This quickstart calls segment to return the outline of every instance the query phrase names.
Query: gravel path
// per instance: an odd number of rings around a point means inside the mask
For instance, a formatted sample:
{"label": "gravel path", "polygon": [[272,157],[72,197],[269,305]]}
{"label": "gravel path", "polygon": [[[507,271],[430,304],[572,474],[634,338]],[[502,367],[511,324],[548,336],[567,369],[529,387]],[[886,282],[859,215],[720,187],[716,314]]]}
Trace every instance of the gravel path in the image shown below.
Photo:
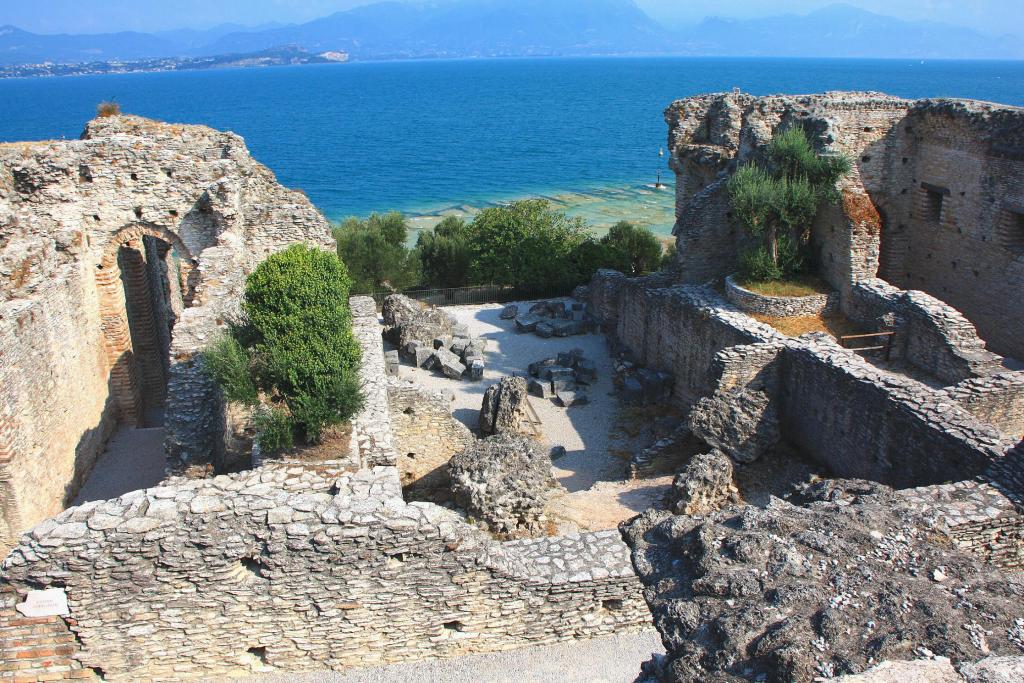
{"label": "gravel path", "polygon": [[[627,462],[613,452],[628,453],[641,446],[620,434],[612,436],[619,413],[619,402],[613,393],[612,366],[604,334],[587,334],[563,338],[541,338],[531,333],[517,333],[513,321],[499,319],[503,304],[444,307],[445,311],[467,326],[471,335],[488,339],[484,379],[479,382],[456,381],[435,373],[402,364],[400,377],[434,390],[446,389],[454,392],[453,415],[471,429],[476,431],[483,392],[503,376],[516,374],[525,376],[530,363],[578,348],[597,365],[599,381],[588,390],[589,404],[565,409],[555,404],[554,399],[530,398],[542,423],[542,439],[548,446],[563,445],[568,453],[554,463],[553,476],[566,489],[552,500],[551,513],[562,522],[559,533],[613,528],[619,523],[658,503],[670,488],[671,478],[636,482],[623,482]],[[530,303],[519,303],[521,311],[528,310]]]}
{"label": "gravel path", "polygon": [[435,659],[339,672],[328,671],[303,674],[268,674],[242,679],[250,683],[629,683],[638,677],[641,664],[655,653],[665,653],[657,631],[651,628],[639,631],[625,632],[610,636],[487,654],[467,655],[450,659]]}
{"label": "gravel path", "polygon": [[134,428],[122,426],[115,433],[108,443],[106,450],[99,458],[73,504],[78,505],[91,501],[112,499],[132,491],[155,486],[164,478],[166,461],[163,443],[165,432],[164,428]]}

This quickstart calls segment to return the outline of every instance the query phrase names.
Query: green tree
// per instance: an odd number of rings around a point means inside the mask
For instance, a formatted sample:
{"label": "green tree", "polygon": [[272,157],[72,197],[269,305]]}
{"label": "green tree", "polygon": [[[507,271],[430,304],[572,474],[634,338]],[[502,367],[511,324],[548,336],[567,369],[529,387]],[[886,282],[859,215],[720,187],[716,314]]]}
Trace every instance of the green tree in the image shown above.
{"label": "green tree", "polygon": [[728,190],[734,216],[750,234],[762,240],[762,246],[741,258],[741,267],[746,277],[762,280],[766,274],[775,273],[775,280],[791,272],[799,272],[807,264],[803,247],[809,242],[810,228],[822,201],[834,202],[840,199],[836,183],[851,170],[850,160],[843,156],[825,156],[815,152],[802,128],[794,127],[776,134],[766,149],[761,162],[752,162],[740,168],[729,181]]}
{"label": "green tree", "polygon": [[566,289],[580,283],[586,276],[573,267],[573,252],[589,237],[585,222],[579,218],[571,218],[552,208],[546,200],[518,200],[506,206],[485,209],[476,215],[470,228],[471,240],[470,280],[474,282],[504,284],[520,287],[544,289]]}
{"label": "green tree", "polygon": [[333,230],[339,256],[346,265],[353,281],[352,290],[356,293],[369,293],[380,290],[399,291],[415,286],[420,280],[420,264],[418,254],[406,246],[408,227],[404,217],[399,212],[390,212],[384,215],[374,214],[364,220],[350,217]]}
{"label": "green tree", "polygon": [[344,265],[336,255],[300,243],[268,257],[247,279],[242,308],[244,319],[230,330],[228,337],[216,341],[204,354],[204,367],[225,393],[226,398],[251,404],[266,403],[274,408],[259,410],[257,422],[273,429],[272,446],[286,447],[294,436],[309,443],[319,441],[324,427],[350,419],[362,406],[363,398],[356,376],[361,352],[353,334],[348,301],[351,281]]}
{"label": "green tree", "polygon": [[470,269],[473,256],[471,248],[472,243],[470,226],[462,218],[450,216],[445,218],[431,230],[421,232],[417,241],[417,249],[421,262],[423,279],[430,287],[441,288],[462,287],[470,284]]}
{"label": "green tree", "polygon": [[607,235],[600,240],[606,251],[607,267],[612,267],[630,276],[637,276],[657,270],[661,266],[662,245],[651,231],[645,228],[640,228],[627,221],[621,221],[610,229]]}

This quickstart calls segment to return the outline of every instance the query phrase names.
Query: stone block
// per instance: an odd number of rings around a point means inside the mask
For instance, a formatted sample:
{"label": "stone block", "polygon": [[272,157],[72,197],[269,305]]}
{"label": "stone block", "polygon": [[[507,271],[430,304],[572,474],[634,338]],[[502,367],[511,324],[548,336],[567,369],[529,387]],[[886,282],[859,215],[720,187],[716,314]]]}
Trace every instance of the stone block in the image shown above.
{"label": "stone block", "polygon": [[484,361],[481,359],[474,359],[469,366],[468,371],[468,378],[473,381],[478,381],[482,379],[485,367]]}
{"label": "stone block", "polygon": [[550,323],[542,322],[537,324],[534,330],[535,334],[539,337],[544,338],[551,338],[554,334],[554,329]]}
{"label": "stone block", "polygon": [[519,310],[518,305],[511,304],[504,307],[500,315],[500,319],[508,320],[510,319],[514,319],[518,316]]}
{"label": "stone block", "polygon": [[552,395],[551,385],[549,381],[545,381],[537,379],[531,379],[528,385],[530,394],[538,397],[544,399],[550,398]]}
{"label": "stone block", "polygon": [[425,346],[423,342],[419,340],[412,340],[405,344],[402,350],[405,357],[411,359],[415,357],[417,349]]}
{"label": "stone block", "polygon": [[586,405],[590,401],[587,393],[581,390],[575,391],[564,391],[556,393],[556,401],[562,406],[568,408],[574,406]]}
{"label": "stone block", "polygon": [[416,349],[414,361],[417,367],[428,369],[432,369],[435,356],[434,351],[424,346],[421,346]]}
{"label": "stone block", "polygon": [[577,362],[575,374],[576,380],[581,383],[588,384],[594,384],[597,380],[598,374],[596,364],[590,360],[583,359]]}
{"label": "stone block", "polygon": [[532,363],[528,366],[528,371],[531,376],[536,377],[541,377],[544,369],[557,364],[557,359],[553,358],[548,358],[543,360]]}
{"label": "stone block", "polygon": [[540,322],[540,319],[534,316],[517,316],[515,320],[516,329],[520,332],[534,332],[537,326]]}
{"label": "stone block", "polygon": [[434,352],[435,364],[435,368],[441,372],[446,376],[453,379],[460,379],[466,370],[466,368],[459,357],[451,352],[444,349],[439,349]]}
{"label": "stone block", "polygon": [[389,351],[384,354],[385,362],[385,371],[388,376],[398,376],[399,374],[400,360],[398,350],[393,351]]}
{"label": "stone block", "polygon": [[576,360],[571,352],[559,352],[557,356],[557,364],[561,366],[570,368],[575,365]]}
{"label": "stone block", "polygon": [[644,399],[644,387],[637,378],[632,376],[626,378],[622,385],[622,400],[628,405],[639,405],[643,403]]}
{"label": "stone block", "polygon": [[550,384],[553,392],[556,394],[563,392],[577,391],[578,387],[577,383],[571,378],[560,378],[551,380]]}

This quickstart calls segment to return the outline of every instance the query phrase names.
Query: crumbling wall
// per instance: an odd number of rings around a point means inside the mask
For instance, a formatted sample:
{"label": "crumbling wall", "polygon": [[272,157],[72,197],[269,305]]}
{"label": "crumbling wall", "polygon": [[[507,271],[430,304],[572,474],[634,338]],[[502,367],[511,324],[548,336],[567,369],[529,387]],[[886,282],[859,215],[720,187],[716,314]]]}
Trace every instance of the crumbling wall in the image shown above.
{"label": "crumbling wall", "polygon": [[988,376],[968,379],[946,389],[947,395],[980,420],[996,427],[1009,437],[1024,439],[1024,372],[1005,372]]}
{"label": "crumbling wall", "polygon": [[844,309],[850,318],[875,331],[891,331],[895,333],[892,343],[892,357],[902,359],[946,384],[953,384],[969,378],[992,374],[1002,370],[1002,359],[989,351],[971,323],[959,312],[947,304],[920,291],[903,291],[875,277],[855,283],[844,302]]}
{"label": "crumbling wall", "polygon": [[886,185],[871,191],[872,198],[885,215],[882,277],[902,288],[922,290],[954,306],[969,318],[993,350],[1004,355],[1024,356],[1024,341],[1018,331],[1024,328],[1024,311],[1015,301],[1024,286],[1024,109],[964,100],[923,100],[916,103],[894,129],[895,143],[886,150]]}
{"label": "crumbling wall", "polygon": [[669,127],[670,165],[677,175],[677,247],[679,276],[683,282],[702,283],[735,271],[738,255],[751,241],[730,217],[726,186],[728,176],[741,164],[753,160],[778,129],[800,125],[820,151],[846,154],[853,163],[853,172],[840,183],[842,203],[822,207],[811,230],[819,273],[846,298],[852,285],[869,278],[882,277],[900,288],[924,291],[960,310],[995,351],[1004,355],[1024,356],[1024,343],[1017,331],[1024,328],[1024,314],[1014,302],[1024,280],[1024,109],[965,100],[905,100],[876,93],[839,93],[812,95],[755,97],[740,93],[703,95],[674,102],[665,113]]}
{"label": "crumbling wall", "polygon": [[439,501],[450,498],[448,461],[476,439],[467,427],[453,417],[451,398],[443,392],[432,391],[410,384],[391,382],[387,389],[396,457],[396,462],[407,499]]}
{"label": "crumbling wall", "polygon": [[777,130],[800,125],[819,151],[846,154],[855,165],[852,174],[843,181],[844,198],[843,207],[825,207],[814,227],[814,247],[819,257],[820,273],[840,292],[856,279],[876,274],[880,239],[878,215],[867,198],[867,188],[877,189],[886,182],[885,158],[873,150],[890,146],[890,129],[909,109],[913,102],[877,93],[829,93],[818,95],[756,97],[738,92],[696,96],[675,102],[666,111],[665,117],[669,127],[670,166],[677,175],[677,256],[681,281],[699,284],[734,272],[740,252],[754,243],[730,215],[726,179],[739,165],[753,160]]}
{"label": "crumbling wall", "polygon": [[[34,527],[5,560],[0,588],[22,601],[30,590],[54,586],[65,588],[70,608],[69,625],[76,644],[66,653],[78,666],[103,671],[106,680],[213,678],[278,668],[290,671],[347,667],[505,649],[601,635],[650,623],[626,547],[616,530],[502,543],[473,527],[453,512],[427,502],[405,503],[396,467],[365,467],[354,474],[341,467],[287,463],[201,480],[175,478],[153,488],[72,508]],[[382,361],[372,349],[381,349],[380,329],[369,298],[351,300],[364,360],[361,378],[379,372],[384,403],[368,402],[355,421],[367,438],[353,439],[359,461],[367,463],[387,453],[381,444],[399,442],[408,435],[403,419],[391,416]],[[0,600],[0,617],[13,600]]]}
{"label": "crumbling wall", "polygon": [[981,423],[951,401],[945,392],[933,390],[915,381],[881,371],[854,354],[826,341],[802,341],[785,349],[779,394],[783,437],[826,466],[834,476],[874,480],[899,488],[966,479],[981,474],[996,460],[1001,459],[1012,444],[994,428]]}
{"label": "crumbling wall", "polygon": [[615,305],[611,306],[606,299],[594,309],[614,310],[615,335],[641,365],[673,375],[674,380],[673,403],[682,408],[687,408],[699,398],[711,392],[712,381],[711,370],[715,355],[721,349],[733,346],[782,339],[781,335],[769,327],[756,322],[727,303],[710,288],[690,286],[663,287],[661,278],[621,279],[620,274],[602,270],[592,279],[591,292],[606,292],[611,289],[605,281],[614,282]]}
{"label": "crumbling wall", "polygon": [[[16,531],[60,510],[75,492],[118,421],[138,423],[146,409],[161,398],[163,378],[167,376],[167,445],[173,466],[216,461],[222,453],[223,412],[219,395],[197,368],[195,353],[204,347],[235,309],[245,276],[269,253],[299,240],[331,247],[328,224],[302,194],[281,188],[270,171],[253,160],[240,137],[197,126],[177,126],[122,115],[90,121],[81,140],[0,145],[0,338],[3,344],[0,374],[0,479],[12,494],[5,499],[7,525]],[[174,327],[129,332],[127,311],[133,307]],[[126,302],[121,276],[146,296]],[[140,269],[125,271],[121,264],[125,252],[132,255]]]}

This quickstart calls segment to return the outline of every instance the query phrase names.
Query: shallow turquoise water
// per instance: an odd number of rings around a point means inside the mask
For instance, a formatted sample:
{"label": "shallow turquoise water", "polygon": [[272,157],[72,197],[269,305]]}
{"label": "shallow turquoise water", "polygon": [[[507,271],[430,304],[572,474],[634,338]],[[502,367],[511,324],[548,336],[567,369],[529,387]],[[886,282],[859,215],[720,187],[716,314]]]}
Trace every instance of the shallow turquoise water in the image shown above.
{"label": "shallow turquoise water", "polygon": [[665,234],[672,224],[672,192],[648,193],[659,172],[671,185],[672,177],[658,151],[667,143],[662,111],[672,100],[696,93],[741,88],[754,94],[809,92],[840,89],[878,90],[906,97],[943,96],[971,97],[1024,106],[1024,62],[990,62],[669,58],[585,58],[577,59],[480,60],[361,63],[197,72],[0,80],[0,141],[76,137],[100,100],[116,98],[128,112],[176,122],[205,124],[243,134],[254,156],[274,170],[284,184],[303,189],[331,219],[394,208],[418,215],[468,210],[523,196],[546,195],[601,227],[631,217]]}

